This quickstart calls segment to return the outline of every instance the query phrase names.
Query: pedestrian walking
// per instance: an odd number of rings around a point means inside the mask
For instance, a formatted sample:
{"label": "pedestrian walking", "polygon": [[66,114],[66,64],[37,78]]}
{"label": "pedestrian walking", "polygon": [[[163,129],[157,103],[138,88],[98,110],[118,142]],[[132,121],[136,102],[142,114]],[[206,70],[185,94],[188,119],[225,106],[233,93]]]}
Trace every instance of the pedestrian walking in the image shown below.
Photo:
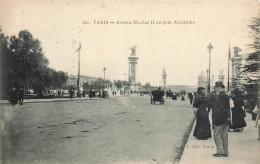
{"label": "pedestrian walking", "polygon": [[201,87],[200,87],[197,89],[198,95],[194,100],[194,102],[193,107],[197,108],[197,109],[195,113],[196,117],[196,124],[193,135],[194,136],[201,140],[201,139],[205,139],[213,137],[211,135],[210,123],[209,118],[209,113],[207,109],[208,105],[208,101],[205,95],[205,88]]}
{"label": "pedestrian walking", "polygon": [[90,90],[89,93],[89,98],[93,99],[92,98],[92,90]]}
{"label": "pedestrian walking", "polygon": [[18,99],[17,94],[17,90],[14,88],[13,88],[10,94],[9,98],[9,102],[13,105],[17,104]]}
{"label": "pedestrian walking", "polygon": [[22,88],[20,88],[20,90],[18,92],[18,97],[19,105],[23,105],[24,97],[24,92]]}
{"label": "pedestrian walking", "polygon": [[74,90],[69,90],[69,94],[71,99],[72,99],[74,92]]}
{"label": "pedestrian walking", "polygon": [[229,153],[228,150],[228,133],[230,121],[230,100],[228,96],[224,91],[225,86],[220,82],[216,82],[215,88],[216,90],[216,96],[215,96],[211,99],[212,103],[212,109],[214,128],[214,139],[216,146],[217,150],[216,154],[213,154],[213,156],[218,157],[223,157],[223,156],[227,157]]}
{"label": "pedestrian walking", "polygon": [[232,93],[232,95],[231,95],[234,106],[235,107],[231,108],[232,114],[232,124],[230,124],[229,128],[232,129],[234,129],[235,132],[239,132],[239,131],[243,130],[243,127],[247,126],[247,125],[244,118],[245,118],[246,114],[244,107],[244,100],[242,96],[241,91],[239,89],[235,89]]}
{"label": "pedestrian walking", "polygon": [[58,96],[60,99],[61,95],[61,90],[58,90]]}
{"label": "pedestrian walking", "polygon": [[189,92],[188,97],[190,100],[190,104],[194,103],[193,102],[193,95],[194,94],[190,93]]}

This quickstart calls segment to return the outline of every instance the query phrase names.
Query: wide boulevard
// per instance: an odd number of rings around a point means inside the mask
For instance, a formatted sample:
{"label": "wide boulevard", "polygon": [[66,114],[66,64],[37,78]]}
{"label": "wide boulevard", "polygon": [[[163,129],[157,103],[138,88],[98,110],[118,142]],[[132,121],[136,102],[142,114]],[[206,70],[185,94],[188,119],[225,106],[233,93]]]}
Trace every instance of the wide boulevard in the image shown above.
{"label": "wide boulevard", "polygon": [[78,100],[57,102],[45,102],[25,103],[21,105],[2,104],[0,109],[1,111],[1,121],[3,131],[2,136],[2,163],[87,163],[92,164],[115,163],[171,163],[180,156],[182,143],[194,118],[192,107],[189,103],[189,100],[184,101],[167,99],[164,105],[154,104],[151,105],[149,96],[132,95],[129,97],[111,97],[107,99]]}

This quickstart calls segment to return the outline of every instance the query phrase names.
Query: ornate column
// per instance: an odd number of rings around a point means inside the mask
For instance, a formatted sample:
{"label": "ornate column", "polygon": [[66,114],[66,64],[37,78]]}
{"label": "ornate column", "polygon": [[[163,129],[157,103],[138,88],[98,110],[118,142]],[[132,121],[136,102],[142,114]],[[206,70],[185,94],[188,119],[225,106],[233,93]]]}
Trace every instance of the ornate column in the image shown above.
{"label": "ornate column", "polygon": [[167,76],[166,71],[167,70],[163,69],[162,79],[163,85],[163,90],[166,90],[166,80]]}
{"label": "ornate column", "polygon": [[138,57],[136,57],[136,47],[138,46],[133,46],[135,47],[129,48],[132,50],[131,54],[128,58],[129,60],[129,80],[128,80],[130,85],[134,85],[136,82],[136,67],[138,59]]}

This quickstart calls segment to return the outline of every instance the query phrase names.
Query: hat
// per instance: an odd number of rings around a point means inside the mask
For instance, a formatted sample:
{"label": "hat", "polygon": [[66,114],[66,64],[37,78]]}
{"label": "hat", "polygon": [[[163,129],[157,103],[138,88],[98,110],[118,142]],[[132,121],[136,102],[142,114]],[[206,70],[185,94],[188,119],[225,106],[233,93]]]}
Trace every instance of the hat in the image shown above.
{"label": "hat", "polygon": [[201,91],[205,89],[204,87],[198,87],[197,92],[197,93],[201,93]]}
{"label": "hat", "polygon": [[217,81],[216,83],[215,81],[215,87],[218,87],[225,88],[225,87],[221,81]]}

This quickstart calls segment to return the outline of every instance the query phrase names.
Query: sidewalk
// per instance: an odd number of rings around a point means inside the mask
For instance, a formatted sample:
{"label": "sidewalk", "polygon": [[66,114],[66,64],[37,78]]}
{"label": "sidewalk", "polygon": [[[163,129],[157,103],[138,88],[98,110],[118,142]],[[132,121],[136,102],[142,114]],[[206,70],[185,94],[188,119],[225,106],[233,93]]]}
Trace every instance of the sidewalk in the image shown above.
{"label": "sidewalk", "polygon": [[[195,122],[192,130],[183,152],[182,156],[178,164],[260,164],[260,141],[257,140],[258,136],[258,128],[255,128],[255,122],[251,118],[251,114],[247,113],[246,120],[247,125],[242,132],[233,132],[233,129],[229,134],[229,157],[214,157],[212,154],[216,153],[216,148],[214,140],[214,133],[212,129],[212,138],[205,140],[199,140],[193,137],[193,133],[195,126]],[[211,113],[210,115],[210,123],[211,121]]]}

